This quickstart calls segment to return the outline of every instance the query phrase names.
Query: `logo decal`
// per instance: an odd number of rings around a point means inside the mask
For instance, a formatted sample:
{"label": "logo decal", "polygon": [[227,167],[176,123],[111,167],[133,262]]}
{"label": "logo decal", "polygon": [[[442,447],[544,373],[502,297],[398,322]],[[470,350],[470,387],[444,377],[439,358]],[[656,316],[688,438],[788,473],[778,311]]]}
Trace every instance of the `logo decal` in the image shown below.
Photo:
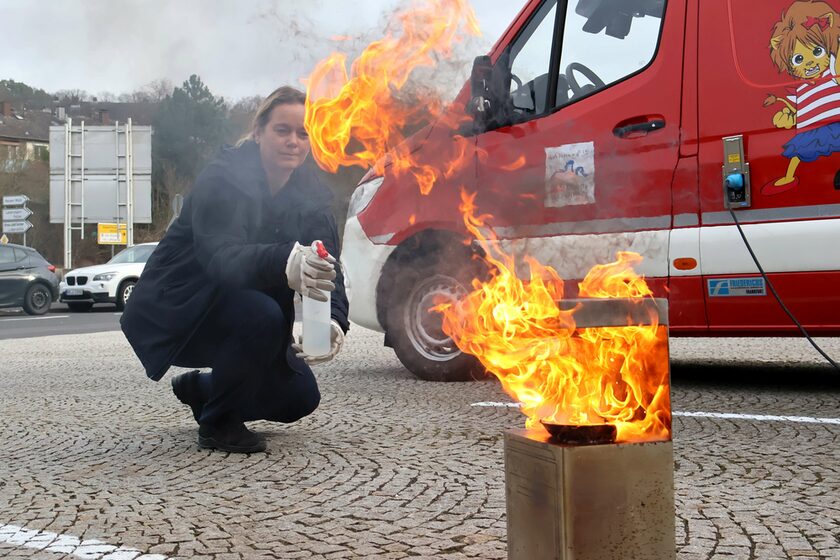
{"label": "logo decal", "polygon": [[708,292],[711,297],[759,296],[766,296],[766,285],[763,278],[727,278],[723,279],[708,279]]}

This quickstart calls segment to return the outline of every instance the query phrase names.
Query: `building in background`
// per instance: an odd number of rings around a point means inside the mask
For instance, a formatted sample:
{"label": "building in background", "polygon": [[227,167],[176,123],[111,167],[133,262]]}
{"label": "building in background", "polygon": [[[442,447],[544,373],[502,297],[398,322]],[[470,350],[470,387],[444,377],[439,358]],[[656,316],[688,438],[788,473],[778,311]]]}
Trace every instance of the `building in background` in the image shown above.
{"label": "building in background", "polygon": [[63,105],[54,102],[53,106],[37,108],[30,107],[23,103],[15,104],[7,100],[0,100],[0,171],[23,164],[27,161],[48,159],[49,141],[49,127],[63,125],[69,117],[75,124],[98,125],[111,125],[116,122],[125,123],[130,117],[135,125],[150,125],[158,104],[147,102],[87,102]]}
{"label": "building in background", "polygon": [[43,111],[21,110],[16,110],[10,101],[0,101],[0,170],[6,170],[10,167],[23,164],[27,161],[38,159],[44,160],[48,159],[49,137],[49,126],[60,123],[53,118],[52,111],[48,109]]}

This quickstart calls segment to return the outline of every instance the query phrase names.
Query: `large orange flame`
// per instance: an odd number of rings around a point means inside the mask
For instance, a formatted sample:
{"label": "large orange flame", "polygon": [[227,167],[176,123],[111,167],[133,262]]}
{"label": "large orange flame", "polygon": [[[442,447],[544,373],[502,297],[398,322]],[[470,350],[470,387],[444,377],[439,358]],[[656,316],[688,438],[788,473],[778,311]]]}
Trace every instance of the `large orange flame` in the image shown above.
{"label": "large orange flame", "polygon": [[[318,64],[308,80],[305,124],[310,136],[313,156],[322,168],[333,173],[341,166],[374,167],[380,174],[383,170],[386,152],[397,176],[406,173],[413,176],[422,192],[428,195],[437,179],[452,173],[455,163],[469,161],[465,154],[453,157],[447,169],[417,161],[412,157],[411,148],[404,142],[406,131],[442,116],[444,107],[438,99],[430,95],[410,103],[399,100],[412,72],[417,68],[434,66],[436,57],[448,57],[455,43],[462,40],[465,32],[475,35],[480,33],[477,20],[468,0],[432,0],[397,15],[403,31],[399,38],[389,35],[369,45],[354,63],[348,76],[345,54],[335,54]],[[456,143],[454,148],[464,150],[466,143]],[[459,118],[450,111],[446,116],[450,119]]]}
{"label": "large orange flame", "polygon": [[[524,281],[516,276],[514,258],[502,252],[492,231],[487,225],[488,215],[476,215],[475,196],[463,194],[461,209],[466,227],[481,244],[491,267],[491,279],[485,282],[474,280],[471,293],[456,303],[444,303],[434,308],[443,314],[443,328],[462,351],[476,356],[489,371],[499,378],[506,392],[519,401],[529,428],[540,421],[577,425],[610,423],[616,425],[618,442],[669,440],[671,435],[669,369],[666,327],[653,318],[651,324],[616,327],[576,328],[574,310],[561,310],[557,302],[563,299],[564,283],[555,270],[525,256],[530,272],[530,281]],[[652,294],[645,282],[632,269],[642,261],[638,254],[620,251],[617,262],[594,267],[579,285],[581,298],[647,298]]]}
{"label": "large orange flame", "polygon": [[[541,420],[567,424],[615,424],[618,442],[669,440],[671,428],[667,328],[656,324],[587,328],[576,326],[574,310],[561,310],[556,303],[564,298],[564,283],[555,270],[525,256],[531,278],[526,282],[516,276],[515,258],[502,252],[485,215],[476,215],[475,196],[463,195],[461,209],[467,229],[483,245],[492,274],[488,282],[473,281],[473,292],[456,303],[443,303],[435,308],[443,317],[443,329],[463,351],[478,357],[487,369],[500,379],[506,391],[521,403],[530,427]],[[383,173],[387,161],[391,164],[390,174],[411,177],[425,195],[440,178],[451,179],[476,157],[486,161],[487,153],[477,152],[474,143],[456,134],[450,135],[466,116],[431,97],[405,104],[403,88],[416,68],[432,66],[437,56],[446,56],[462,37],[462,29],[478,35],[478,24],[467,0],[428,0],[425,5],[400,14],[402,33],[398,38],[390,35],[368,46],[347,72],[345,55],[335,54],[318,65],[310,77],[307,89],[306,120],[314,156],[323,169],[336,173],[339,167],[357,165]],[[579,295],[585,298],[649,298],[652,292],[632,268],[642,262],[639,254],[618,253],[616,262],[594,267],[580,284]],[[435,144],[434,162],[424,163],[405,138],[406,131],[438,118],[452,140],[447,146]],[[522,156],[502,168],[515,171],[527,163]]]}

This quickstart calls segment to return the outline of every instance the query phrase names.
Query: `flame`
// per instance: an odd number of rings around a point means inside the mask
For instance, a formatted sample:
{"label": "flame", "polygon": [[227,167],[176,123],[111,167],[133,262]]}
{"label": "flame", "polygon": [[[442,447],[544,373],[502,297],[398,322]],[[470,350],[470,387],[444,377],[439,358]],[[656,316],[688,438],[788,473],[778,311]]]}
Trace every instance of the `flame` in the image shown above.
{"label": "flame", "polygon": [[[505,391],[520,402],[522,412],[528,416],[527,426],[532,427],[541,420],[565,424],[615,424],[618,442],[658,441],[671,439],[671,423],[667,331],[654,320],[652,325],[590,328],[576,328],[574,310],[561,310],[556,303],[564,296],[564,283],[555,270],[525,256],[530,272],[530,281],[523,281],[516,276],[514,258],[500,251],[494,232],[487,225],[490,215],[476,215],[475,196],[462,193],[461,209],[466,227],[484,248],[491,275],[490,281],[473,280],[472,292],[457,302],[444,303],[433,308],[443,314],[443,328],[462,351],[476,356],[489,371],[499,378]],[[650,288],[632,269],[643,260],[637,253],[619,252],[616,262],[593,267],[579,286],[581,298],[645,298],[651,295]]]}
{"label": "flame", "polygon": [[[473,292],[457,302],[442,303],[433,309],[442,314],[443,328],[462,351],[474,355],[500,379],[505,390],[521,403],[529,427],[542,420],[567,424],[614,424],[617,429],[617,442],[670,440],[671,426],[667,340],[667,329],[657,324],[591,328],[577,328],[574,310],[561,310],[556,303],[564,297],[564,283],[555,270],[525,256],[531,279],[524,281],[517,277],[514,257],[502,252],[485,215],[476,215],[475,196],[462,193],[461,209],[466,228],[483,246],[490,269],[489,282],[472,281]],[[446,107],[432,95],[414,91],[411,100],[405,88],[414,69],[434,66],[437,57],[446,57],[464,33],[479,34],[477,20],[467,0],[432,0],[397,15],[403,31],[398,38],[389,34],[368,46],[347,70],[347,56],[336,52],[317,66],[308,80],[305,122],[316,161],[328,172],[337,172],[340,166],[362,166],[382,175],[387,164],[393,177],[411,177],[424,195],[442,178],[452,180],[470,161],[487,161],[490,154],[475,147],[475,142],[454,132],[468,119],[462,108]],[[651,291],[634,270],[642,258],[633,252],[618,253],[616,262],[594,267],[579,285],[581,298],[650,298]],[[404,134],[436,119],[452,141],[436,143],[435,150],[415,150]],[[510,172],[527,165],[524,155],[502,167]]]}
{"label": "flame", "polygon": [[397,37],[388,34],[383,38],[368,45],[347,71],[345,54],[336,53],[319,63],[308,80],[305,124],[310,136],[313,156],[322,168],[335,174],[341,166],[373,167],[377,173],[383,173],[386,152],[395,175],[407,174],[413,178],[423,194],[428,194],[440,177],[449,176],[459,167],[470,161],[469,142],[456,140],[453,145],[454,152],[446,169],[414,159],[404,133],[445,115],[450,122],[446,124],[454,129],[458,121],[466,118],[462,111],[449,111],[444,115],[444,105],[428,92],[408,103],[401,99],[411,74],[417,68],[434,66],[436,58],[449,56],[455,43],[464,39],[464,33],[480,35],[477,19],[467,0],[431,0],[397,15],[403,32]]}

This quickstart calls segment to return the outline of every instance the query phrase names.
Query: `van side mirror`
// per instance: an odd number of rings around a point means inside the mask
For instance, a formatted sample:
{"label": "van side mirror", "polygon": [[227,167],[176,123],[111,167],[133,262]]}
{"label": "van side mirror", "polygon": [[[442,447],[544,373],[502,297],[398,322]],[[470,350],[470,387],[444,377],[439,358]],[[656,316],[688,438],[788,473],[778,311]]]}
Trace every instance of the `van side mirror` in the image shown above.
{"label": "van side mirror", "polygon": [[510,52],[507,48],[494,64],[489,56],[478,56],[474,61],[470,82],[471,86],[471,100],[468,107],[468,112],[473,118],[473,133],[478,133],[508,125],[513,122],[512,107],[510,96],[511,79],[510,64]]}
{"label": "van side mirror", "polygon": [[471,99],[469,107],[469,113],[477,120],[485,121],[491,109],[491,102],[489,98],[490,88],[490,84],[493,73],[493,65],[489,56],[477,56],[474,61],[470,79],[471,87]]}

